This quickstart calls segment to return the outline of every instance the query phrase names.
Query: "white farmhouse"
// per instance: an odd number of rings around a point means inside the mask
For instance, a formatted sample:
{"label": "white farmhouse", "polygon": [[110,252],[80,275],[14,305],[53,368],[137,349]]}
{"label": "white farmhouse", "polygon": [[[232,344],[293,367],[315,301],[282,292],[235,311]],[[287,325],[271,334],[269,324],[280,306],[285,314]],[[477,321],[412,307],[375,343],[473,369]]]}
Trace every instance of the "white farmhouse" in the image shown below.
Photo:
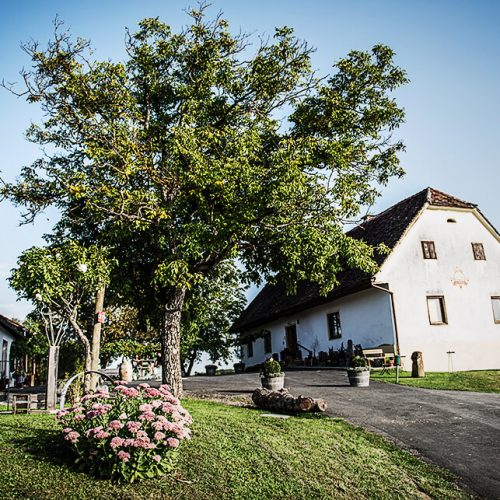
{"label": "white farmhouse", "polygon": [[18,323],[0,314],[0,389],[3,389],[10,377],[11,368],[10,363],[10,352],[13,341],[17,338],[23,337],[23,327]]}
{"label": "white farmhouse", "polygon": [[338,349],[350,340],[366,349],[391,344],[394,352],[405,356],[405,368],[411,368],[411,354],[415,351],[422,351],[425,369],[431,371],[448,371],[450,359],[454,370],[500,369],[500,235],[474,204],[466,202],[431,188],[427,188],[363,222],[348,233],[352,237],[362,239],[373,246],[384,243],[390,248],[389,254],[376,256],[380,269],[374,277],[355,270],[346,270],[339,275],[340,284],[326,296],[319,295],[317,286],[310,283],[299,284],[297,295],[289,296],[282,285],[268,285],[256,296],[233,326],[234,331],[239,332],[243,347],[243,361],[248,365],[259,364],[274,353],[300,349],[304,357],[310,349],[317,352]]}

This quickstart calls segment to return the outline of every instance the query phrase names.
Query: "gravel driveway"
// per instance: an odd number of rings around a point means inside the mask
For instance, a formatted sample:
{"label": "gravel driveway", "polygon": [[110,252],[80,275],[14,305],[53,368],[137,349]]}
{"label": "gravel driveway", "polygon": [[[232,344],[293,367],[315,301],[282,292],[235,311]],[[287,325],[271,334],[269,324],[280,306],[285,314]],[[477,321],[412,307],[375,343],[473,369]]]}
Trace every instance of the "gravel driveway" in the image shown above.
{"label": "gravel driveway", "polygon": [[[479,495],[486,498],[500,499],[500,394],[490,394],[454,391],[439,391],[415,388],[372,381],[369,388],[350,388],[345,372],[333,370],[306,370],[287,372],[286,385],[295,396],[300,394],[325,398],[329,404],[328,415],[342,417],[352,423],[383,435],[401,446],[414,450],[434,463],[450,470],[462,478],[465,485]],[[184,387],[186,391],[219,393],[224,394],[248,394],[260,385],[258,373],[209,377],[195,377],[184,379]]]}

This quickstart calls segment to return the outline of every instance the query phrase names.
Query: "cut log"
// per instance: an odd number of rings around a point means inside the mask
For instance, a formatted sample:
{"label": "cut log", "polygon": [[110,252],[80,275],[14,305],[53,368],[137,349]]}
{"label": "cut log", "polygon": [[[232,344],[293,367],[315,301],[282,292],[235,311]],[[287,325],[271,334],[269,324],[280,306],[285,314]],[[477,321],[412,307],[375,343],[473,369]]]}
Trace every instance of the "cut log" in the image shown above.
{"label": "cut log", "polygon": [[253,392],[252,399],[255,405],[260,408],[277,412],[299,413],[306,412],[324,412],[327,408],[327,404],[325,400],[302,396],[295,397],[285,388],[278,391],[273,391],[263,388],[258,388]]}

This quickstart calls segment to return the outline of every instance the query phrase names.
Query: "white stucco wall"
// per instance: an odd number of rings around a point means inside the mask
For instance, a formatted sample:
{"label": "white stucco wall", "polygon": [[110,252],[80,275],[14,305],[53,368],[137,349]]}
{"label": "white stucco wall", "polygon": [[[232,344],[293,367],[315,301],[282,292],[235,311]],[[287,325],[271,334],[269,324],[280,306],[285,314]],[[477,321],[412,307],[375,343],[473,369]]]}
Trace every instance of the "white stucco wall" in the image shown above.
{"label": "white stucco wall", "polygon": [[2,350],[3,342],[5,339],[8,343],[7,351],[6,376],[10,378],[10,365],[9,361],[10,355],[10,351],[13,340],[13,336],[5,330],[0,326],[0,378],[4,369],[1,365],[2,355]]}
{"label": "white stucco wall", "polygon": [[[406,356],[406,367],[411,366],[410,356],[413,351],[422,351],[425,369],[431,371],[448,371],[448,351],[455,351],[453,362],[454,370],[464,370],[500,368],[500,324],[495,324],[492,311],[491,296],[500,296],[500,244],[480,220],[480,217],[470,211],[431,208],[424,211],[389,257],[376,278],[377,282],[388,283],[395,295],[395,306],[401,353]],[[443,325],[430,325],[428,315],[426,298],[430,295],[444,295],[448,324]],[[437,260],[423,260],[421,241],[435,241]],[[486,261],[474,260],[471,242],[483,243]],[[446,222],[450,218],[456,219],[456,223]]]}
{"label": "white stucco wall", "polygon": [[[279,354],[285,347],[285,327],[290,324],[296,323],[298,343],[311,350],[327,352],[329,348],[338,349],[342,342],[347,348],[347,342],[350,338],[354,344],[360,344],[364,347],[373,347],[383,344],[394,344],[393,326],[390,299],[387,293],[374,289],[370,289],[349,296],[327,304],[310,309],[262,326],[257,329],[252,333],[257,333],[264,329],[271,331],[272,352]],[[253,358],[247,358],[247,345],[243,346],[243,361],[248,365],[261,364],[270,354],[264,352],[264,340],[260,338],[253,342]],[[329,340],[328,335],[327,314],[337,311],[340,315],[342,338]],[[307,351],[302,350],[303,357],[307,357]]]}

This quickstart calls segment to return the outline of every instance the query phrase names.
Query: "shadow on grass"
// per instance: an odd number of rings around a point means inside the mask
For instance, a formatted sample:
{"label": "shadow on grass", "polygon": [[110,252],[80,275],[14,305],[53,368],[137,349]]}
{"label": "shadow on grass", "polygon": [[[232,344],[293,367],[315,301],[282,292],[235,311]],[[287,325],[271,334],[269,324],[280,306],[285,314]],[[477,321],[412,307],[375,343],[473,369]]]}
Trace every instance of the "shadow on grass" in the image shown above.
{"label": "shadow on grass", "polygon": [[59,466],[64,466],[71,469],[76,458],[75,454],[64,440],[59,429],[47,429],[39,427],[31,427],[27,428],[21,424],[5,424],[1,423],[0,428],[4,428],[8,427],[19,432],[8,440],[19,449],[23,453],[43,462]]}

